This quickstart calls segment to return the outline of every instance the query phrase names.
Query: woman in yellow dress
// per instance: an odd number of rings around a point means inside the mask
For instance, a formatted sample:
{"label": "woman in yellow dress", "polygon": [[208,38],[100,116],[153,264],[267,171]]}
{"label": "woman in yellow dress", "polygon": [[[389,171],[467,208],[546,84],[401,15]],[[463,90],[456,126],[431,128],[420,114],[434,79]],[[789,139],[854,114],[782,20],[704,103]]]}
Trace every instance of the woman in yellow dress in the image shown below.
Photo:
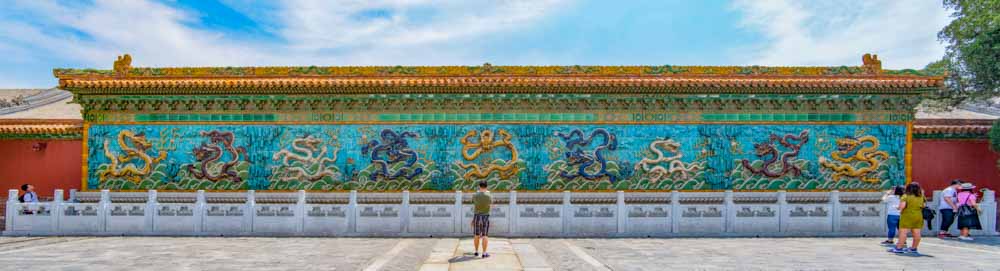
{"label": "woman in yellow dress", "polygon": [[[920,185],[916,182],[912,182],[906,186],[905,193],[900,200],[899,209],[901,212],[899,227],[899,238],[895,247],[889,250],[889,252],[898,253],[918,253],[918,248],[921,238],[921,230],[924,222],[922,210],[925,203],[925,199]],[[912,247],[906,248],[905,246],[908,233],[912,233],[913,237]]]}

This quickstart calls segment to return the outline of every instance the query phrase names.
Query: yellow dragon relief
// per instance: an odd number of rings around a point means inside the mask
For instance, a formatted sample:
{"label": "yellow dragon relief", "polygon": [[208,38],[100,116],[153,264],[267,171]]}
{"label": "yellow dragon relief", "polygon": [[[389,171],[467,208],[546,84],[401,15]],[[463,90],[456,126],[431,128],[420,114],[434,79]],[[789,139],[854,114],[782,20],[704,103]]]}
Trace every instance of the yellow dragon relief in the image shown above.
{"label": "yellow dragon relief", "polygon": [[[820,163],[824,168],[830,169],[834,172],[832,176],[833,180],[837,181],[844,177],[854,177],[866,182],[876,183],[880,181],[877,175],[877,170],[881,163],[888,159],[889,155],[884,151],[879,151],[879,140],[873,136],[863,136],[858,138],[850,137],[836,138],[835,143],[838,149],[831,154],[831,158],[842,163],[828,160],[823,157],[818,158]],[[867,163],[867,167],[855,168],[854,163],[859,161]],[[866,142],[872,145],[865,147],[861,147]]]}
{"label": "yellow dragon relief", "polygon": [[513,136],[503,129],[498,129],[497,132],[501,138],[495,141],[493,131],[487,130],[482,131],[479,135],[479,142],[473,142],[469,139],[477,135],[475,130],[470,131],[459,140],[463,146],[462,151],[463,158],[468,161],[474,160],[484,153],[492,152],[495,148],[504,147],[510,151],[512,157],[504,165],[490,164],[485,170],[476,164],[465,164],[461,162],[456,162],[457,165],[463,169],[467,170],[463,177],[468,180],[474,178],[487,178],[492,172],[498,172],[501,179],[509,179],[516,175],[520,170],[516,165],[518,158],[518,152],[515,147],[510,141]]}
{"label": "yellow dragon relief", "polygon": [[[143,177],[150,174],[154,166],[166,158],[167,152],[163,150],[158,151],[158,156],[154,158],[149,156],[148,152],[152,145],[146,138],[143,133],[137,134],[127,130],[119,131],[117,142],[124,153],[116,156],[109,148],[109,140],[105,139],[104,144],[104,153],[111,163],[107,169],[100,174],[101,182],[110,177],[122,177],[133,182],[139,183]],[[134,163],[128,163],[137,158],[143,161],[142,169]]]}

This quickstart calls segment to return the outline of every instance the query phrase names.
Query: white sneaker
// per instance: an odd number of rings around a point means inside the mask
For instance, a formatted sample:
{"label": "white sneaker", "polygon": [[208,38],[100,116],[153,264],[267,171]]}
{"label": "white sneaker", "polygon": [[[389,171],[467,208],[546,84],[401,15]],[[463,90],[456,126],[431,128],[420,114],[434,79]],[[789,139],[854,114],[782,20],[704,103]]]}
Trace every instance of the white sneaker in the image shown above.
{"label": "white sneaker", "polygon": [[970,241],[975,240],[971,237],[965,236],[962,236],[958,237],[958,239],[966,241]]}

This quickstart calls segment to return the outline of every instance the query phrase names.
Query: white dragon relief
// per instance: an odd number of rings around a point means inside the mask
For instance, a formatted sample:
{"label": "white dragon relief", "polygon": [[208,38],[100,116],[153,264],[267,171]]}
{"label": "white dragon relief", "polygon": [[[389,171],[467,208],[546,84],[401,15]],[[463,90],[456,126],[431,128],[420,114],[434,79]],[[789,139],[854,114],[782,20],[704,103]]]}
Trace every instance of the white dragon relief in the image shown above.
{"label": "white dragon relief", "polygon": [[[663,140],[654,140],[649,146],[649,150],[653,152],[657,157],[653,159],[645,158],[635,165],[636,170],[642,169],[651,182],[658,182],[679,173],[681,179],[686,180],[699,174],[700,170],[704,169],[705,161],[686,163],[680,160],[683,155],[679,150],[680,144],[672,139],[665,139]],[[665,158],[664,151],[674,154]],[[660,163],[667,163],[666,168]]]}
{"label": "white dragon relief", "polygon": [[[282,177],[281,181],[298,180],[304,179],[310,181],[315,181],[321,179],[326,176],[334,177],[338,174],[336,166],[332,164],[336,161],[339,148],[333,148],[332,157],[327,157],[328,147],[324,145],[322,140],[310,135],[300,138],[294,139],[290,147],[294,150],[283,149],[273,155],[274,161],[282,160],[282,165],[290,174]],[[294,166],[289,163],[294,161],[298,161],[299,165]],[[311,168],[316,168],[310,173]]]}

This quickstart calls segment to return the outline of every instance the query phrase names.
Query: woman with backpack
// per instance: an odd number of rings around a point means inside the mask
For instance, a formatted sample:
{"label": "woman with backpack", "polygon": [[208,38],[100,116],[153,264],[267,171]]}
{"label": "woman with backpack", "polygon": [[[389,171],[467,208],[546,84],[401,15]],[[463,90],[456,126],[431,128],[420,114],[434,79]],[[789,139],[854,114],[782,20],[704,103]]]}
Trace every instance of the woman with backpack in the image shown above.
{"label": "woman with backpack", "polygon": [[970,229],[982,230],[979,218],[979,207],[977,204],[977,197],[974,190],[976,187],[970,183],[962,183],[957,194],[958,210],[956,210],[958,215],[958,227],[960,230],[960,235],[958,238],[961,240],[970,241],[974,239],[969,236]]}
{"label": "woman with backpack", "polygon": [[[896,246],[888,251],[895,253],[918,253],[918,249],[921,239],[921,229],[924,223],[923,212],[923,208],[925,204],[925,199],[920,185],[916,182],[911,182],[905,189],[905,194],[901,197],[898,209],[901,210],[899,229],[899,237]],[[905,247],[908,233],[912,233],[913,237],[912,247],[908,248]]]}

